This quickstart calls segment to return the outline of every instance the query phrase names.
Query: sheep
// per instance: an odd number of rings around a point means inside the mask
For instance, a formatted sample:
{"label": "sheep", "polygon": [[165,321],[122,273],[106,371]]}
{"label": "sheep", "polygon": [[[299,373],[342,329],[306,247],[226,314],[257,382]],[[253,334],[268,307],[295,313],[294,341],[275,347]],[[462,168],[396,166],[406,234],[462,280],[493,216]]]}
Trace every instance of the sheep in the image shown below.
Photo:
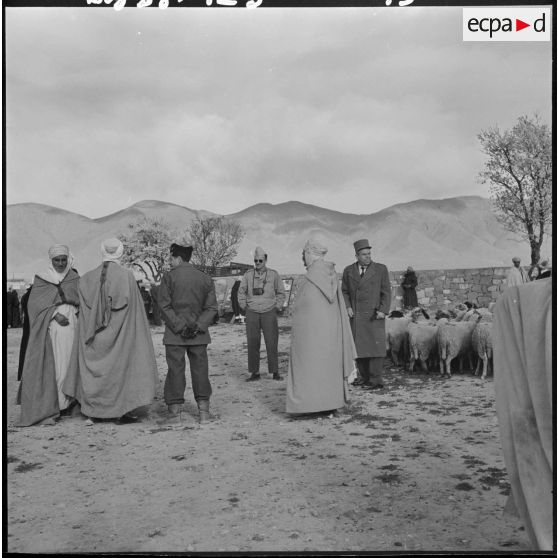
{"label": "sheep", "polygon": [[480,315],[480,319],[479,321],[483,323],[491,323],[493,314],[492,313],[489,309],[480,307],[482,308],[480,308],[476,309],[476,312]]}
{"label": "sheep", "polygon": [[395,366],[400,366],[399,361],[406,362],[408,353],[408,334],[407,327],[411,319],[410,314],[403,317],[391,318],[387,317],[385,321],[386,343],[386,351],[390,352],[392,360]]}
{"label": "sheep", "polygon": [[398,309],[391,311],[388,316],[388,318],[404,317],[404,313],[400,310],[396,310]]}
{"label": "sheep", "polygon": [[408,325],[409,347],[410,354],[409,369],[409,373],[413,372],[416,360],[420,361],[421,367],[424,372],[428,371],[427,362],[430,357],[436,354],[437,348],[437,324],[434,322],[421,320],[422,317],[426,318],[429,316],[420,308],[416,308],[412,314],[412,320]]}
{"label": "sheep", "polygon": [[492,358],[493,354],[492,347],[492,322],[483,322],[481,318],[472,332],[472,345],[479,358],[478,357],[476,368],[474,373],[476,377],[480,372],[480,363],[483,362],[482,379],[486,378],[489,366],[489,362]]}
{"label": "sheep", "polygon": [[448,312],[441,310],[437,310],[435,316],[435,320],[438,321],[443,318],[445,318],[449,320],[451,316],[450,316],[449,312]]}
{"label": "sheep", "polygon": [[462,322],[465,316],[470,310],[464,303],[459,303],[455,308],[454,313],[453,311],[454,317],[454,321],[456,322]]}
{"label": "sheep", "polygon": [[439,325],[437,334],[440,363],[440,375],[451,377],[451,362],[456,356],[470,354],[472,333],[480,317],[476,310],[469,310],[463,317],[462,322],[446,322]]}

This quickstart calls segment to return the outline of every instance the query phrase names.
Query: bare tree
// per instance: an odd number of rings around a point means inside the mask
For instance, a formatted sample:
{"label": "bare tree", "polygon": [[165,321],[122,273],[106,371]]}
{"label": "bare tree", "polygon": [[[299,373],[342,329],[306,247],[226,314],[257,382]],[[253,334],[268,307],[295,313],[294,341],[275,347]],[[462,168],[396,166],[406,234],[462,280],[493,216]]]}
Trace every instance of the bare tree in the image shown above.
{"label": "bare tree", "polygon": [[223,217],[206,217],[193,220],[187,230],[187,234],[193,247],[193,251],[191,261],[193,265],[208,273],[214,273],[216,268],[230,262],[236,256],[240,242],[245,235],[241,225],[237,222]]}
{"label": "bare tree", "polygon": [[545,234],[551,230],[552,224],[552,140],[549,128],[540,122],[540,118],[536,115],[532,118],[523,115],[511,130],[501,132],[497,127],[481,132],[478,136],[482,146],[482,150],[488,157],[484,170],[479,175],[480,183],[490,184],[490,196],[497,218],[507,230],[518,233],[531,244],[531,265],[538,263]]}
{"label": "bare tree", "polygon": [[169,247],[176,233],[165,220],[151,218],[144,218],[128,225],[128,231],[118,236],[124,245],[124,254],[121,261],[140,273],[149,281],[159,283],[164,272],[170,268],[170,256]]}

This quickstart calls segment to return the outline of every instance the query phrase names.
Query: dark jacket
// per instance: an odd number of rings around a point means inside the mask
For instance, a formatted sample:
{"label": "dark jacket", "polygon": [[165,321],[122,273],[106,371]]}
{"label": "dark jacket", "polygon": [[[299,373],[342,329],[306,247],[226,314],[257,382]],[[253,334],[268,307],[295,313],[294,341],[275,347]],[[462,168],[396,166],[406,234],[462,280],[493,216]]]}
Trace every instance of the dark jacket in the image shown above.
{"label": "dark jacket", "polygon": [[378,311],[389,314],[391,299],[391,288],[387,266],[372,261],[365,274],[361,279],[357,262],[344,269],[342,281],[342,291],[346,306],[352,308],[354,315],[350,321],[358,357],[360,358],[385,356],[386,352],[385,331],[385,320],[375,318]]}
{"label": "dark jacket", "polygon": [[[163,341],[164,345],[198,345],[209,344],[211,340],[208,328],[212,324],[217,313],[217,304],[214,283],[210,276],[196,269],[190,263],[184,262],[164,274],[157,295],[157,300],[163,320],[166,325]],[[191,339],[186,339],[179,334],[186,327],[198,328],[204,332]]]}

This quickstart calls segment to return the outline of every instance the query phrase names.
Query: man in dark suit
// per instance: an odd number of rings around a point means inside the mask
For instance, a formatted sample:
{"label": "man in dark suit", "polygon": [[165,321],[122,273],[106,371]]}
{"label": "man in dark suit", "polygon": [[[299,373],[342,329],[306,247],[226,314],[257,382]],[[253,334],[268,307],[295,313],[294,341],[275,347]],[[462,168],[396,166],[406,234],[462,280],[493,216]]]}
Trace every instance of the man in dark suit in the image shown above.
{"label": "man in dark suit", "polygon": [[189,360],[193,393],[198,406],[200,422],[209,421],[209,402],[212,391],[208,375],[207,346],[211,341],[208,329],[217,314],[217,304],[214,284],[212,278],[193,267],[189,262],[193,248],[173,244],[170,246],[172,270],[164,274],[158,293],[158,303],[162,317],[166,325],[163,340],[165,346],[168,371],[164,388],[164,398],[171,416],[178,415],[184,402],[184,392],[186,387],[185,370],[185,352]]}
{"label": "man in dark suit", "polygon": [[342,291],[350,320],[353,335],[357,352],[357,364],[363,388],[368,389],[383,389],[383,380],[382,375],[384,358],[386,354],[385,331],[385,317],[389,313],[391,298],[391,288],[387,266],[371,261],[371,248],[367,239],[361,239],[354,243],[355,254],[357,259],[355,263],[345,268],[342,279]]}

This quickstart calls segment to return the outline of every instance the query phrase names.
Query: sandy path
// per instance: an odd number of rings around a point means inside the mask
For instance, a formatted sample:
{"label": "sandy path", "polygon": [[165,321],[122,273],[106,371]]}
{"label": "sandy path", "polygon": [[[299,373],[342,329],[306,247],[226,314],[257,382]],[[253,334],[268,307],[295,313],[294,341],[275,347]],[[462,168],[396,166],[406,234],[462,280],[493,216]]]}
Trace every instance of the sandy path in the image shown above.
{"label": "sandy path", "polygon": [[[422,374],[412,375],[387,369],[384,393],[366,392],[351,387],[351,405],[332,418],[292,419],[284,413],[285,383],[273,381],[266,373],[265,351],[262,352],[262,381],[246,383],[246,346],[243,326],[220,323],[213,328],[209,354],[215,421],[200,428],[188,378],[186,413],[169,423],[160,395],[141,423],[121,426],[108,422],[87,426],[82,418],[68,418],[51,427],[14,428],[19,408],[14,403],[17,386],[16,371],[21,330],[8,330],[7,358],[8,418],[8,550],[14,552],[162,551],[210,551],[397,550],[516,551],[530,548],[519,519],[502,514],[509,489],[499,442],[492,380],[483,381],[468,374],[455,374],[449,381]],[[289,331],[287,319],[281,317],[280,354],[282,372],[286,374]],[[166,373],[161,328],[154,328],[153,335],[161,381]]]}

